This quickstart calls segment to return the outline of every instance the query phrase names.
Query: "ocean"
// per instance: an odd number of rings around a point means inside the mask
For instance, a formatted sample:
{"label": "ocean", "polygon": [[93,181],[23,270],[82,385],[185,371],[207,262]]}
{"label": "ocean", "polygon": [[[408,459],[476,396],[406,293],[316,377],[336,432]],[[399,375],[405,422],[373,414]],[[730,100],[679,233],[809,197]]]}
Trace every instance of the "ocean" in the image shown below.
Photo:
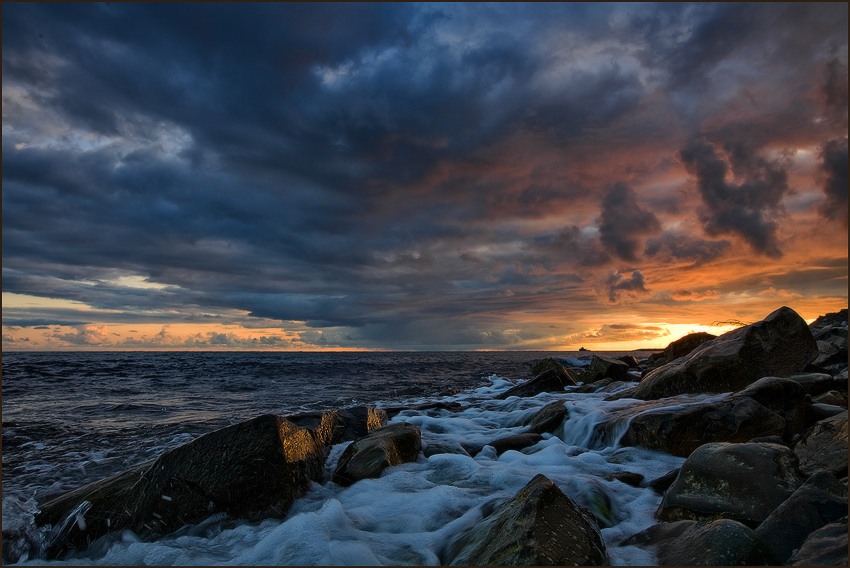
{"label": "ocean", "polygon": [[[684,459],[639,448],[618,446],[617,435],[600,438],[593,428],[611,411],[630,401],[603,401],[607,394],[545,393],[532,397],[497,400],[493,397],[530,376],[529,362],[551,356],[568,358],[577,366],[589,363],[589,354],[576,352],[374,352],[363,353],[183,352],[56,352],[52,353],[4,353],[2,364],[2,488],[4,533],[36,532],[31,521],[39,501],[129,468],[210,431],[267,413],[282,414],[367,404],[385,406],[441,400],[458,402],[466,407],[461,413],[404,411],[390,420],[411,422],[422,430],[423,439],[451,443],[480,444],[523,431],[523,421],[556,399],[565,403],[570,416],[562,427],[531,448],[496,455],[489,447],[473,458],[454,454],[439,454],[387,470],[381,478],[361,481],[345,489],[329,481],[313,485],[284,518],[252,523],[217,518],[148,543],[128,531],[103,538],[86,551],[58,563],[112,565],[239,564],[320,565],[442,564],[456,536],[480,522],[484,511],[511,496],[539,472],[545,474],[570,496],[592,509],[602,496],[606,503],[608,521],[601,531],[614,565],[654,564],[654,559],[640,548],[619,546],[622,540],[655,523],[652,516],[662,497],[651,490],[608,479],[613,472],[630,471],[652,480],[679,466]],[[346,444],[333,447],[326,466],[329,474]],[[18,564],[45,564],[45,559],[23,557]]]}

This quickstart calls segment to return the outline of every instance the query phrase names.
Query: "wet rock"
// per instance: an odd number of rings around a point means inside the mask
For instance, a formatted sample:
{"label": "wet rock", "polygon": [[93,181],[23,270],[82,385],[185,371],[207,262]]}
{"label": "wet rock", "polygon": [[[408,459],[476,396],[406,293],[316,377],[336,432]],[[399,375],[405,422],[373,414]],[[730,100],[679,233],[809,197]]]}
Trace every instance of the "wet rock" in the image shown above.
{"label": "wet rock", "polygon": [[385,426],[389,417],[384,410],[366,406],[358,406],[339,410],[308,412],[286,415],[285,418],[297,426],[312,429],[322,444],[328,446],[348,441],[352,441],[365,435],[370,431]]}
{"label": "wet rock", "polygon": [[453,440],[451,441],[447,441],[423,440],[423,446],[422,451],[424,456],[428,457],[439,454],[457,454],[469,456],[470,455],[466,449],[459,443]]}
{"label": "wet rock", "polygon": [[322,480],[323,453],[320,442],[312,431],[298,427],[279,416],[265,415],[254,419],[209,433],[189,443],[164,453],[157,459],[122,473],[84,486],[40,505],[41,512],[36,519],[39,525],[51,524],[55,530],[48,554],[54,556],[70,549],[85,547],[93,540],[109,532],[129,529],[144,537],[167,534],[185,525],[199,523],[217,512],[255,522],[270,517],[283,518],[294,501],[308,490],[311,482]]}
{"label": "wet rock", "polygon": [[848,535],[847,518],[843,522],[833,523],[825,526],[810,534],[798,551],[788,560],[787,565],[798,566],[821,566],[825,565],[840,566],[848,566]]}
{"label": "wet rock", "polygon": [[567,410],[563,402],[556,401],[545,406],[539,411],[527,422],[528,432],[540,434],[554,432],[564,421],[568,414]]}
{"label": "wet rock", "polygon": [[563,376],[556,373],[550,369],[545,371],[539,375],[532,379],[524,382],[511,388],[497,396],[496,399],[505,400],[511,396],[526,397],[534,396],[543,392],[562,392],[565,386],[573,385],[576,383],[565,383]]}
{"label": "wet rock", "polygon": [[564,385],[567,386],[576,384],[577,380],[577,376],[573,370],[567,368],[559,361],[551,357],[531,364],[531,370],[534,376],[536,377],[548,370],[552,371],[561,378]]}
{"label": "wet rock", "polygon": [[750,528],[734,520],[722,519],[702,522],[687,520],[655,525],[623,541],[621,545],[633,545],[647,549],[657,556],[658,564],[664,566],[718,566],[741,565],[777,565],[781,564],[767,544]]}
{"label": "wet rock", "polygon": [[494,511],[481,525],[463,537],[459,543],[460,553],[450,561],[452,565],[500,565],[505,566],[548,565],[608,565],[609,561],[599,530],[592,516],[569,497],[562,493],[555,484],[539,473],[511,499]]}
{"label": "wet rock", "polygon": [[671,362],[687,355],[703,344],[716,338],[718,336],[705,332],[695,332],[687,335],[677,340],[672,342],[664,349],[662,353],[667,362]]}
{"label": "wet rock", "polygon": [[628,381],[627,373],[629,369],[629,365],[620,360],[594,355],[589,366],[584,371],[580,377],[580,380],[586,383],[591,383],[604,378],[608,378],[619,381]]}
{"label": "wet rock", "polygon": [[579,386],[570,392],[585,393],[593,393],[598,392],[609,385],[614,382],[613,379],[607,378],[595,381],[591,383],[586,383]]}
{"label": "wet rock", "polygon": [[831,472],[839,478],[847,476],[848,450],[848,434],[847,419],[848,415],[845,410],[842,413],[817,423],[806,433],[802,437],[794,447],[794,452],[799,460],[801,471],[807,475],[813,475],[817,470],[824,469]]}
{"label": "wet rock", "polygon": [[605,477],[608,481],[617,480],[634,487],[639,487],[644,480],[644,476],[641,474],[625,471],[620,472],[615,472]]}
{"label": "wet rock", "polygon": [[354,441],[348,446],[340,457],[332,478],[333,482],[343,486],[348,486],[362,479],[379,477],[385,468],[409,462],[415,461],[421,450],[421,437],[420,430],[412,424],[401,422],[371,431],[364,437]]}
{"label": "wet rock", "polygon": [[410,410],[420,412],[424,411],[429,415],[436,415],[435,411],[461,412],[466,408],[460,403],[451,401],[447,402],[438,401],[434,402],[408,405],[387,407],[383,408],[388,418],[392,418],[401,412]]}
{"label": "wet rock", "polygon": [[[746,442],[755,438],[777,436],[789,442],[793,435],[804,431],[814,420],[811,411],[811,405],[806,399],[802,387],[791,379],[765,378],[754,383],[740,392],[728,396],[718,401],[697,403],[653,410],[639,414],[632,419],[620,441],[622,445],[640,446],[686,458],[701,445],[711,442]],[[634,405],[624,411],[611,413],[610,421],[619,420],[621,414],[640,410],[640,405]]]}
{"label": "wet rock", "polygon": [[805,322],[796,312],[784,306],[767,316],[764,320],[726,333],[709,342],[704,343],[688,355],[649,372],[633,391],[616,394],[608,399],[635,398],[645,400],[657,399],[685,393],[719,393],[740,390],[759,379],[768,376],[786,376],[800,371],[817,356],[817,347]]}
{"label": "wet rock", "polygon": [[653,480],[649,483],[649,487],[659,494],[663,494],[673,483],[679,474],[680,468],[677,468]]}
{"label": "wet rock", "polygon": [[[506,451],[510,450],[519,451],[527,447],[534,445],[543,439],[542,435],[534,432],[526,432],[502,438],[485,444],[492,447],[496,450],[496,455],[500,455]],[[475,456],[483,449],[483,446],[469,450],[470,455]]]}
{"label": "wet rock", "polygon": [[801,483],[796,456],[786,447],[773,444],[745,444],[711,443],[700,447],[685,461],[675,481],[664,497],[657,513],[658,518],[665,521],[691,520],[733,519],[755,527],[769,516],[771,512],[791,495]]}
{"label": "wet rock", "polygon": [[819,471],[813,475],[785,501],[774,510],[765,521],[760,524],[756,531],[773,549],[780,561],[784,562],[799,548],[810,533],[824,526],[847,516],[848,512],[848,494],[847,487],[841,483],[829,472]]}

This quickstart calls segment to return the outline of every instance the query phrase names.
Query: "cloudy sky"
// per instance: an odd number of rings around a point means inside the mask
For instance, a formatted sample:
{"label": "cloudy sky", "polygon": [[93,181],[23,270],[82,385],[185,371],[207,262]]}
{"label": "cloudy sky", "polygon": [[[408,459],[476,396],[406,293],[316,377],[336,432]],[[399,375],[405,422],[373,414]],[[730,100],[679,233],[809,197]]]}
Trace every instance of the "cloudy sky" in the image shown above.
{"label": "cloudy sky", "polygon": [[784,304],[808,319],[848,306],[848,4],[473,4],[255,5],[9,4],[3,9],[2,349],[540,349],[661,347],[691,330],[725,331],[716,321],[757,321]]}

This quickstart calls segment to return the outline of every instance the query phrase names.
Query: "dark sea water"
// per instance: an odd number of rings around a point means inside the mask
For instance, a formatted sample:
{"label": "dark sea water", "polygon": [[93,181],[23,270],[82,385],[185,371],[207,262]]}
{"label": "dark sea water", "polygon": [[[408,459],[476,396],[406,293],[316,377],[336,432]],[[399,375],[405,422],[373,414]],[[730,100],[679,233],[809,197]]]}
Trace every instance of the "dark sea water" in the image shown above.
{"label": "dark sea water", "polygon": [[[556,438],[548,438],[525,458],[517,452],[472,458],[436,456],[409,465],[418,483],[429,480],[428,491],[411,489],[410,478],[399,486],[405,499],[421,494],[422,515],[437,515],[445,505],[434,500],[432,488],[469,486],[467,492],[453,496],[452,508],[467,511],[463,518],[470,524],[484,497],[514,492],[538,471],[545,471],[566,490],[580,496],[583,487],[574,480],[618,470],[626,452],[634,470],[643,471],[647,477],[663,474],[683,460],[637,448],[593,447],[587,435],[612,403],[603,402],[604,395],[541,395],[527,399],[492,400],[515,382],[532,378],[528,362],[552,356],[572,359],[576,364],[587,363],[587,352],[380,352],[358,353],[182,352],[65,352],[61,353],[4,353],[2,363],[2,478],[4,530],[26,524],[40,500],[124,470],[215,429],[268,413],[282,414],[365,404],[387,405],[450,399],[468,406],[468,411],[439,418],[402,413],[397,419],[416,423],[426,436],[486,443],[494,431],[512,433],[523,420],[551,400],[564,400],[571,410],[570,426]],[[380,489],[362,482],[344,490],[327,481],[296,504],[286,521],[267,521],[257,527],[232,529],[251,532],[246,544],[235,542],[230,530],[224,530],[199,543],[178,539],[139,544],[129,534],[108,549],[75,559],[74,563],[129,564],[258,564],[396,563],[433,564],[440,528],[423,541],[420,528],[406,526],[407,521],[384,512],[389,526],[362,526],[353,520],[361,498],[374,503],[376,492],[391,496],[406,466],[399,466]],[[610,492],[621,492],[623,523],[602,532],[611,543],[649,523],[658,497],[618,487]],[[293,538],[304,523],[343,524],[338,530],[327,529],[326,548],[306,549]],[[616,564],[652,561],[645,554],[624,550],[611,555]],[[369,541],[389,534],[407,535],[397,549]],[[340,542],[353,540],[359,544],[341,557]],[[456,475],[464,481],[436,482],[445,475]],[[422,550],[409,558],[397,551]]]}

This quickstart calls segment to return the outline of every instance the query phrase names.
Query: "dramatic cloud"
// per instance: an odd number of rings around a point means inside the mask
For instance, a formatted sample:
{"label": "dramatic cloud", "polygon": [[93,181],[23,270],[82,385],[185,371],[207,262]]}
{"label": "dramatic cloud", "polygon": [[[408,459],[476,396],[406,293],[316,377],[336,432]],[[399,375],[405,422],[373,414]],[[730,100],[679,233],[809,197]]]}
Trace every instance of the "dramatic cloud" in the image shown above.
{"label": "dramatic cloud", "polygon": [[[12,3],[3,7],[3,333],[16,348],[405,348],[554,348],[581,330],[600,329],[609,314],[631,308],[637,316],[673,303],[682,309],[709,302],[686,301],[683,291],[720,294],[710,300],[717,310],[732,310],[770,286],[802,295],[811,311],[846,302],[841,270],[824,282],[815,268],[847,259],[846,234],[813,234],[817,214],[847,224],[847,4],[322,4],[202,5]],[[780,279],[793,265],[800,275],[792,284],[750,284],[746,277]]]}
{"label": "dramatic cloud", "polygon": [[637,255],[642,244],[640,237],[661,232],[661,226],[657,218],[651,211],[641,208],[637,201],[634,191],[621,183],[613,186],[603,199],[602,208],[602,214],[600,218],[600,240],[607,249],[617,254],[620,259],[633,262],[637,259]]}
{"label": "dramatic cloud", "polygon": [[[773,257],[782,256],[777,234],[778,226],[775,218],[781,211],[781,199],[788,190],[787,179],[787,165],[780,158],[770,162],[744,143],[729,141],[724,146],[724,156],[719,155],[714,146],[704,138],[693,138],[686,143],[679,152],[679,156],[688,171],[697,178],[697,186],[706,207],[700,216],[707,235],[736,234],[744,239],[758,253]],[[737,182],[728,179],[731,173]]]}

